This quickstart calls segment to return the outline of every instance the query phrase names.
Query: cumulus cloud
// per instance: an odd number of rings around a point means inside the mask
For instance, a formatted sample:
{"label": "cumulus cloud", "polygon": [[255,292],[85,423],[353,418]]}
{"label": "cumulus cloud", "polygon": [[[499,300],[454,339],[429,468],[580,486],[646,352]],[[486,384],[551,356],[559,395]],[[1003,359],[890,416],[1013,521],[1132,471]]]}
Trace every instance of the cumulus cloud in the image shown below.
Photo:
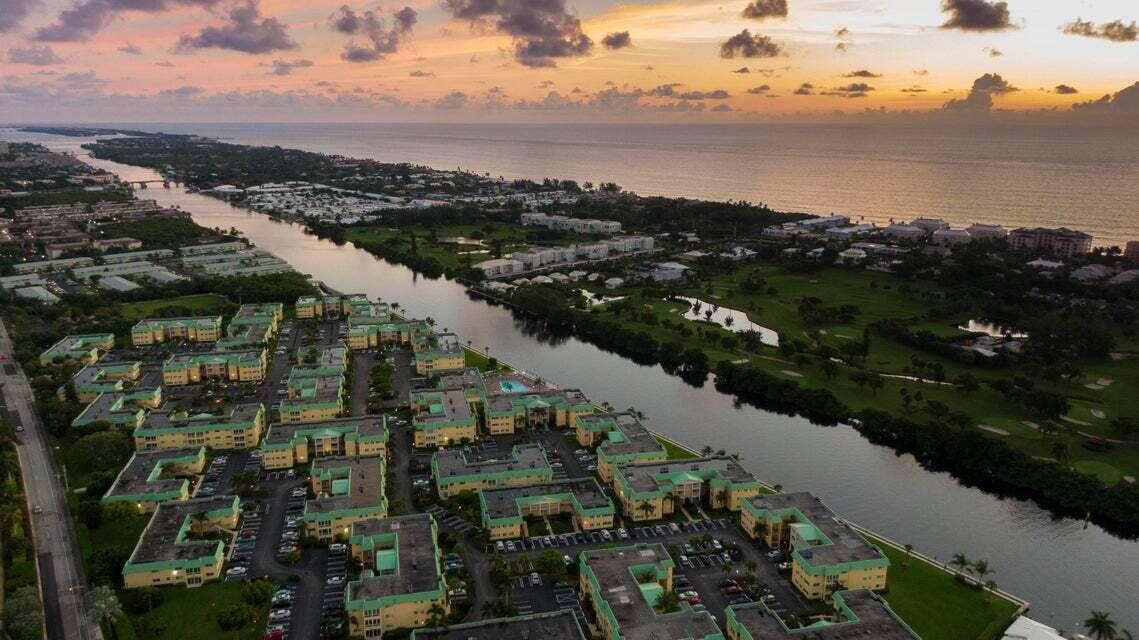
{"label": "cumulus cloud", "polygon": [[1054,91],[1055,93],[1063,95],[1070,95],[1080,93],[1076,88],[1066,84],[1059,84],[1055,86]]}
{"label": "cumulus cloud", "polygon": [[768,93],[770,90],[770,85],[765,84],[754,87],[747,89],[747,93],[755,95],[762,95]]}
{"label": "cumulus cloud", "polygon": [[396,53],[409,36],[418,20],[418,13],[408,6],[392,14],[390,26],[384,17],[371,10],[358,13],[347,5],[343,5],[329,19],[330,24],[335,31],[348,35],[365,37],[366,41],[363,45],[353,40],[347,43],[341,57],[344,61],[355,62],[368,62],[382,59],[389,54]]}
{"label": "cumulus cloud", "polygon": [[967,97],[958,99],[952,99],[944,104],[943,108],[950,110],[980,112],[987,112],[992,109],[995,97],[1020,90],[1006,81],[998,74],[986,73],[975,80]]}
{"label": "cumulus cloud", "polygon": [[881,74],[877,74],[865,69],[861,69],[843,75],[842,77],[847,78],[879,78],[883,76]]}
{"label": "cumulus cloud", "polygon": [[417,69],[410,72],[408,77],[423,78],[429,77],[433,77],[436,75],[432,72]]}
{"label": "cumulus cloud", "polygon": [[786,18],[788,14],[788,6],[786,0],[751,0],[740,13],[742,17],[750,19],[762,20],[770,18]]}
{"label": "cumulus cloud", "polygon": [[261,54],[298,48],[296,44],[289,38],[285,25],[274,17],[263,18],[256,3],[251,0],[235,7],[229,11],[226,22],[220,26],[203,28],[197,35],[182,35],[175,49],[185,52],[201,49],[216,48],[254,54]]}
{"label": "cumulus cloud", "polygon": [[[35,39],[45,42],[70,42],[85,41],[108,25],[119,13],[131,11],[150,13],[160,13],[180,6],[207,7],[216,6],[220,0],[84,0],[62,11],[58,16],[55,23],[40,28],[35,35]],[[4,22],[3,11],[0,11],[0,23]],[[0,0],[0,8],[4,7],[3,3],[13,0]]]}
{"label": "cumulus cloud", "polygon": [[719,100],[726,99],[731,97],[729,92],[722,89],[718,89],[711,91],[677,91],[678,84],[669,84],[661,85],[647,92],[647,95],[658,97],[664,97],[673,98],[690,101]]}
{"label": "cumulus cloud", "polygon": [[0,0],[0,33],[3,33],[15,30],[30,12],[33,5],[37,3],[37,0]]}
{"label": "cumulus cloud", "polygon": [[867,96],[869,92],[875,91],[874,87],[866,83],[852,83],[821,92],[821,95],[836,96],[847,98],[862,98]]}
{"label": "cumulus cloud", "polygon": [[290,61],[278,59],[274,59],[269,65],[270,69],[269,73],[274,75],[283,76],[290,75],[294,69],[302,68],[306,68],[314,66],[314,62],[307,59],[299,59]]}
{"label": "cumulus cloud", "polygon": [[1130,118],[1139,115],[1139,82],[1136,83],[1113,94],[1103,96],[1096,100],[1073,105],[1073,109],[1082,112],[1117,114],[1125,115]]}
{"label": "cumulus cloud", "polygon": [[466,93],[456,90],[446,95],[439,98],[433,102],[432,106],[437,109],[450,110],[461,109],[467,105],[469,98]]}
{"label": "cumulus cloud", "polygon": [[629,31],[610,33],[603,37],[602,43],[605,48],[613,50],[625,48],[632,46],[631,36]]}
{"label": "cumulus cloud", "polygon": [[849,28],[842,26],[835,30],[833,35],[838,41],[835,46],[835,49],[840,52],[845,53],[849,48],[853,46],[853,40],[852,33]]}
{"label": "cumulus cloud", "polygon": [[8,52],[8,62],[16,64],[22,64],[40,66],[45,66],[63,63],[63,59],[59,57],[49,45],[37,46],[32,45],[26,47],[13,47]]}
{"label": "cumulus cloud", "polygon": [[808,96],[814,94],[814,88],[813,84],[809,83],[802,83],[793,93],[794,95],[803,96]]}
{"label": "cumulus cloud", "polygon": [[1074,21],[1061,26],[1062,31],[1067,34],[1096,38],[1106,39],[1115,42],[1134,42],[1139,40],[1139,27],[1134,20],[1128,25],[1121,20],[1117,20],[1097,25],[1092,22],[1078,18]]}
{"label": "cumulus cloud", "polygon": [[766,36],[758,33],[753,35],[748,29],[744,29],[721,44],[720,57],[727,58],[742,57],[747,58],[764,58],[777,57],[783,54],[783,47]]}
{"label": "cumulus cloud", "polygon": [[1003,51],[1000,50],[993,47],[986,47],[982,50],[991,57],[1000,57],[1004,55]]}
{"label": "cumulus cloud", "polygon": [[965,31],[996,31],[1014,28],[1011,18],[1007,2],[991,2],[987,0],[942,0],[941,7],[941,12],[949,14],[947,20],[941,25],[941,29],[953,29]]}
{"label": "cumulus cloud", "polygon": [[514,58],[521,64],[532,67],[555,67],[557,59],[585,56],[591,52],[594,42],[583,32],[580,20],[567,9],[563,0],[443,0],[443,6],[454,18],[469,21],[473,24],[489,25],[499,32],[511,36],[513,40]]}

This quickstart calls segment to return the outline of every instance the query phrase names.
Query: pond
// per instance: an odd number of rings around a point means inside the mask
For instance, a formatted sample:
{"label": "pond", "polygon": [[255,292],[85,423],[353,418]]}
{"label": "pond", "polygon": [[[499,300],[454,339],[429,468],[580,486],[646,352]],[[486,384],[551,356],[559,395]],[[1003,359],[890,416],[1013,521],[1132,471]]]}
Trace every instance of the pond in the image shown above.
{"label": "pond", "polygon": [[746,312],[728,307],[721,306],[692,297],[676,296],[673,298],[682,300],[690,304],[689,308],[682,316],[688,320],[714,323],[732,332],[739,333],[751,330],[760,334],[762,344],[774,347],[779,347],[779,337],[777,332],[751,321]]}
{"label": "pond", "polygon": [[995,337],[1020,338],[1027,338],[1028,334],[1011,329],[987,320],[971,319],[966,322],[958,325],[958,329],[972,333],[980,333]]}

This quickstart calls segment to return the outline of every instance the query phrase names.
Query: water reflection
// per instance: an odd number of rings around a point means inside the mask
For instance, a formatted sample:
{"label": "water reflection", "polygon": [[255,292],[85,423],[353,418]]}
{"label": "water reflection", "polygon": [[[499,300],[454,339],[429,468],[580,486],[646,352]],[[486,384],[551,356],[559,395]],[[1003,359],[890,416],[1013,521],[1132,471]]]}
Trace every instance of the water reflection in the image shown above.
{"label": "water reflection", "polygon": [[691,297],[675,296],[675,298],[686,302],[691,306],[681,315],[688,320],[715,323],[723,328],[736,333],[754,331],[760,334],[762,344],[778,347],[779,343],[779,337],[777,332],[751,321],[746,312]]}

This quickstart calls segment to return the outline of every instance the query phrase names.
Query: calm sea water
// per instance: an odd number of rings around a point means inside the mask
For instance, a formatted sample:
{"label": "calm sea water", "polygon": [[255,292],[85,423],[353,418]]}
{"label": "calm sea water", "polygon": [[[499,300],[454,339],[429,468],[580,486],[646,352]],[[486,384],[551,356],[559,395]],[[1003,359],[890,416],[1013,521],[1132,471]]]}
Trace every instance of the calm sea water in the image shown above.
{"label": "calm sea water", "polygon": [[444,169],[460,168],[509,177],[574,179],[581,181],[612,181],[641,194],[764,202],[777,209],[818,214],[840,213],[876,222],[925,216],[942,217],[958,226],[978,222],[1020,226],[1070,226],[1092,234],[1098,244],[1120,244],[1139,237],[1139,130],[1015,126],[955,127],[856,125],[629,125],[598,124],[519,125],[419,124],[132,124],[139,129],[203,134],[248,144],[271,144],[387,161],[407,161]]}

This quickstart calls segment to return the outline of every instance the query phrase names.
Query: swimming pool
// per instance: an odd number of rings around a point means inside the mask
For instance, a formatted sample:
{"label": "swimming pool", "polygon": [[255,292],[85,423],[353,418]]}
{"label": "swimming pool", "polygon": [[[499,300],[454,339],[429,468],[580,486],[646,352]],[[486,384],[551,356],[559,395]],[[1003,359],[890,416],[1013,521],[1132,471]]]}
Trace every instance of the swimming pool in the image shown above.
{"label": "swimming pool", "polygon": [[504,380],[500,382],[501,389],[506,393],[520,393],[530,391],[529,387],[516,381],[510,380]]}

